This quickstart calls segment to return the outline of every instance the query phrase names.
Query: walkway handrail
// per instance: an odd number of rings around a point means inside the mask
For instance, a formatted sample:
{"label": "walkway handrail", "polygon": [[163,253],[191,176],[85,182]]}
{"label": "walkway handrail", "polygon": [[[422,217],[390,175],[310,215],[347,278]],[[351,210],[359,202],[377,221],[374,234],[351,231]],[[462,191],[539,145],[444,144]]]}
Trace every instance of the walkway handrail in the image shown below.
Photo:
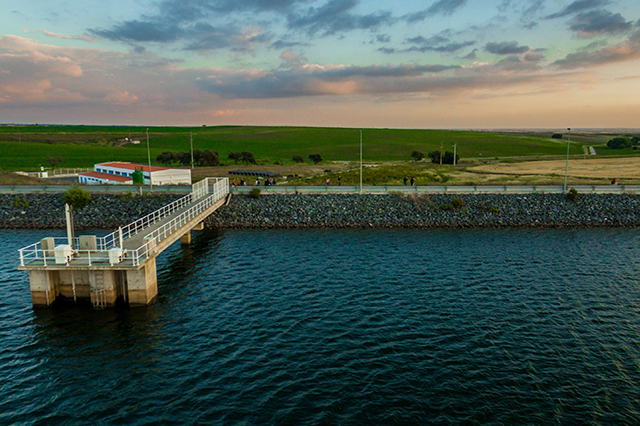
{"label": "walkway handrail", "polygon": [[[229,190],[228,178],[219,178],[211,179],[207,178],[193,185],[193,192],[103,237],[96,238],[96,250],[74,250],[74,260],[83,259],[86,252],[86,258],[89,265],[94,261],[108,259],[104,253],[115,247],[121,247],[121,242],[137,234],[152,225],[210,193],[212,194],[158,229],[167,229],[167,225],[177,223],[176,219],[185,218],[188,213],[200,209],[196,215],[203,211],[202,207],[204,204],[208,207],[228,194]],[[37,242],[18,250],[20,255],[20,265],[22,266],[33,261],[42,259],[45,264],[55,258],[53,248],[44,250],[40,247],[41,242]],[[139,265],[140,258],[148,255],[149,247],[149,241],[141,246],[147,248],[143,250],[137,249],[132,251],[133,262],[135,266]],[[54,237],[54,247],[70,244],[67,237]],[[74,247],[79,248],[79,238],[75,237],[72,242]]]}
{"label": "walkway handrail", "polygon": [[[229,191],[228,178],[220,178],[212,186],[211,190],[212,194],[201,201],[162,226],[150,233],[144,236],[146,243],[138,249],[129,251],[128,256],[133,259],[133,265],[139,265],[140,259],[147,258],[152,250],[157,244],[214,204],[225,197]],[[209,191],[208,181],[206,186]]]}
{"label": "walkway handrail", "polygon": [[[122,238],[125,239],[130,237],[136,234],[145,228],[157,222],[167,216],[189,204],[192,200],[192,195],[189,194],[131,223],[121,228],[122,230]],[[103,237],[97,239],[98,243],[98,249],[107,250],[113,247],[119,246],[119,230],[115,230],[114,232]]]}

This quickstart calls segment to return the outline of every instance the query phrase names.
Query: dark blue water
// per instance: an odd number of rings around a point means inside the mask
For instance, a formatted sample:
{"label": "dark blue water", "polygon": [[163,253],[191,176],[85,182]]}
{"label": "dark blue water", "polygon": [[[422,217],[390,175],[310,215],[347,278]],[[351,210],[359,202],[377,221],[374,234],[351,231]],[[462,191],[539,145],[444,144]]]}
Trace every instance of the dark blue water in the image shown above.
{"label": "dark blue water", "polygon": [[640,424],[640,230],[601,229],[589,230],[349,231],[240,231],[199,234],[190,250],[173,247],[158,260],[160,301],[149,308],[96,311],[86,308],[32,310],[26,272],[17,271],[17,248],[49,235],[51,231],[2,231],[0,322],[0,424],[124,424],[318,425],[465,424],[515,425],[580,424],[607,425]]}

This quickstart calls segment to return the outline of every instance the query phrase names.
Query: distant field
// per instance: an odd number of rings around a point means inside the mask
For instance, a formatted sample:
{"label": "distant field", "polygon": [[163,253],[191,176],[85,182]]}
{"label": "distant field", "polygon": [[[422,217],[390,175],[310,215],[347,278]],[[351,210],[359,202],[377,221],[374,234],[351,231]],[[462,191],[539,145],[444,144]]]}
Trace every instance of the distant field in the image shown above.
{"label": "distant field", "polygon": [[[189,137],[192,132],[194,149],[211,149],[219,153],[222,162],[229,163],[228,152],[250,151],[261,164],[292,164],[293,155],[301,155],[308,164],[308,154],[320,154],[325,161],[359,161],[360,145],[359,129],[290,127],[153,127],[149,129],[152,164],[162,151],[190,151]],[[66,159],[62,167],[90,167],[97,162],[116,160],[147,163],[146,128],[137,127],[81,126],[0,126],[0,147],[4,154],[0,159],[0,168],[7,170],[33,170],[46,163],[45,158],[52,155],[58,155]],[[453,151],[453,144],[457,143],[457,153],[463,159],[474,158],[562,156],[566,154],[566,140],[552,139],[550,134],[535,134],[497,133],[469,131],[371,129],[363,129],[364,160],[368,162],[387,162],[410,161],[412,151],[416,150],[425,153],[439,149],[442,142],[444,151]],[[612,135],[576,135],[572,136],[571,155],[583,154],[583,146],[602,146]],[[118,140],[127,137],[140,140],[140,145],[123,145]],[[598,154],[628,154],[632,151],[617,152],[598,147]]]}

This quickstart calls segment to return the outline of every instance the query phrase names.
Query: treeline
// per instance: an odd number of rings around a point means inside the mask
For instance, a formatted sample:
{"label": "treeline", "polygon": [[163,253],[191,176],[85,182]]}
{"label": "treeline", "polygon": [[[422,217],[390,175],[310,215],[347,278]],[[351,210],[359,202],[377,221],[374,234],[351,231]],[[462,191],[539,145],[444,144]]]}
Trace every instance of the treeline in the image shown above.
{"label": "treeline", "polygon": [[[459,155],[455,155],[455,163],[454,162],[454,153],[450,151],[446,151],[444,154],[439,151],[432,151],[427,154],[432,163],[436,164],[458,164],[460,159]],[[421,160],[426,157],[422,152],[414,150],[411,154],[411,156],[416,162]]]}
{"label": "treeline", "polygon": [[[169,166],[176,163],[185,166],[191,165],[191,152],[184,152],[164,151],[155,158],[161,165]],[[193,150],[193,157],[194,165],[199,166],[216,166],[220,165],[219,155],[216,151],[208,150]]]}
{"label": "treeline", "polygon": [[617,137],[612,139],[607,142],[607,146],[612,149],[623,149],[633,147],[633,149],[637,149],[637,145],[638,145],[640,141],[640,137],[636,136],[631,137]]}

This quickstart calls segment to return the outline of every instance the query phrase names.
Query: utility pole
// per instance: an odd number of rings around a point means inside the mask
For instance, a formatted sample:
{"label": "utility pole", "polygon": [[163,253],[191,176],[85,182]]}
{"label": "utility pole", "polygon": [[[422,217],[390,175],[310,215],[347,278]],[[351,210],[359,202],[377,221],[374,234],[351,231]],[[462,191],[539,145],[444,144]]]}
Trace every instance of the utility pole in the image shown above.
{"label": "utility pole", "polygon": [[147,143],[148,158],[149,176],[150,190],[153,191],[153,187],[151,169],[150,147],[149,142],[149,130],[147,127],[146,131]]}
{"label": "utility pole", "polygon": [[190,132],[190,138],[191,156],[191,168],[193,171],[194,167],[194,160],[193,143],[192,132]]}
{"label": "utility pole", "polygon": [[362,131],[362,127],[360,130],[360,194],[364,193],[363,192],[363,174],[362,176],[363,170],[363,152]]}
{"label": "utility pole", "polygon": [[570,138],[570,134],[571,128],[567,128],[568,132],[569,132],[568,136],[567,149],[566,163],[565,172],[565,176],[563,190],[565,193],[567,189],[568,165],[569,156]]}
{"label": "utility pole", "polygon": [[454,143],[453,147],[454,147],[453,160],[453,164],[455,167],[456,163],[456,157],[457,143]]}

